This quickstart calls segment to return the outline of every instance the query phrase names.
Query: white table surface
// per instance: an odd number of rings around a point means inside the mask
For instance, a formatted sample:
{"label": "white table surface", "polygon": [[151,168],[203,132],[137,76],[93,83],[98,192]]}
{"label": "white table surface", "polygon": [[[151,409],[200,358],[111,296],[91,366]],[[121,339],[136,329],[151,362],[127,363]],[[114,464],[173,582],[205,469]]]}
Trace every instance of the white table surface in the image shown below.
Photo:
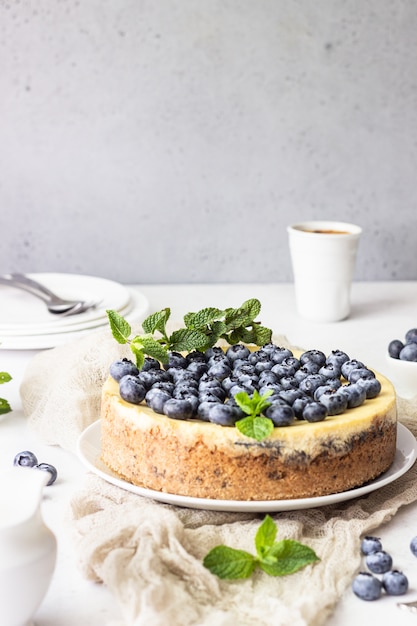
{"label": "white table surface", "polygon": [[[355,283],[352,288],[352,312],[348,320],[331,324],[322,324],[305,321],[298,316],[295,309],[293,288],[291,284],[169,285],[143,285],[135,287],[149,299],[151,312],[168,306],[172,309],[171,321],[181,321],[185,312],[198,310],[204,306],[236,307],[248,298],[257,297],[262,303],[260,320],[277,334],[285,334],[291,342],[306,349],[317,348],[327,353],[334,349],[340,349],[383,373],[386,369],[385,356],[388,343],[392,338],[402,338],[408,329],[417,326],[417,282]],[[0,396],[9,398],[14,410],[0,420],[0,470],[9,467],[16,453],[26,448],[35,451],[39,460],[55,464],[60,476],[54,485],[45,489],[42,510],[45,521],[58,538],[58,559],[53,579],[47,594],[36,615],[36,626],[104,626],[121,617],[116,602],[106,587],[84,580],[78,569],[68,531],[69,500],[82,484],[86,471],[76,456],[57,447],[45,445],[26,425],[26,421],[20,409],[19,388],[27,362],[36,352],[0,350],[0,371],[9,371],[14,380],[0,388]],[[417,624],[417,615],[397,608],[398,600],[417,600],[417,560],[409,550],[409,540],[417,534],[417,503],[403,508],[392,520],[377,531],[386,549],[392,554],[395,567],[403,571],[409,579],[410,587],[407,595],[399,598],[385,596],[376,602],[365,602],[357,599],[348,588],[328,622],[328,626],[360,626],[369,622],[382,625],[394,623],[398,626]]]}

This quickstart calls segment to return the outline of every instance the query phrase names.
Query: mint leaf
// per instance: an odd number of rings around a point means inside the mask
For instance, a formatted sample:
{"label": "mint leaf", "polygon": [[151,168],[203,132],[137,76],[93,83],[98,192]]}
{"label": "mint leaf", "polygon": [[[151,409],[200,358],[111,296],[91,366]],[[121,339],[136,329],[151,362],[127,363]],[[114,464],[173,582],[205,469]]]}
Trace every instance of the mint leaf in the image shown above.
{"label": "mint leaf", "polygon": [[276,538],[277,532],[277,528],[275,523],[272,518],[268,515],[266,515],[256,534],[255,539],[255,545],[257,553],[260,558],[264,556],[267,551],[272,547]]}
{"label": "mint leaf", "polygon": [[129,324],[120,314],[113,310],[106,310],[107,315],[109,320],[110,326],[113,336],[119,344],[125,344],[129,342],[129,337],[131,333],[131,328]]}
{"label": "mint leaf", "polygon": [[254,325],[252,332],[253,332],[253,339],[251,343],[253,343],[259,346],[262,346],[271,342],[272,338],[272,333],[271,329],[258,325]]}
{"label": "mint leaf", "polygon": [[11,407],[8,401],[4,399],[0,398],[0,415],[2,415],[12,411]]}
{"label": "mint leaf", "polygon": [[245,551],[231,548],[223,545],[219,545],[211,550],[205,557],[202,564],[212,573],[223,579],[241,579],[248,578],[252,573],[256,566],[256,560],[251,554]]}
{"label": "mint leaf", "polygon": [[308,565],[320,560],[312,549],[294,540],[286,539],[275,542],[277,531],[276,524],[270,516],[266,515],[255,536],[256,557],[245,551],[237,550],[227,546],[221,545],[214,548],[207,554],[203,561],[203,565],[220,578],[231,579],[248,578],[257,566],[270,576],[282,576],[291,574]]}
{"label": "mint leaf", "polygon": [[135,338],[133,342],[137,341],[142,347],[144,352],[149,356],[156,359],[162,363],[168,363],[169,357],[168,351],[156,340],[150,335],[142,335],[142,336]]}
{"label": "mint leaf", "polygon": [[174,351],[191,351],[195,349],[198,350],[206,346],[207,342],[207,336],[202,332],[198,330],[194,330],[185,328],[173,332],[170,337],[170,349]]}
{"label": "mint leaf", "polygon": [[165,308],[160,311],[154,313],[150,315],[143,321],[142,326],[143,330],[147,333],[153,335],[157,330],[166,338],[166,325],[170,316],[171,312],[170,308]]}
{"label": "mint leaf", "polygon": [[195,313],[189,313],[184,316],[184,322],[187,328],[194,329],[205,329],[209,325],[216,321],[220,318],[224,316],[224,311],[214,307],[210,307],[201,310]]}
{"label": "mint leaf", "polygon": [[268,574],[274,576],[282,576],[292,574],[307,565],[320,560],[312,549],[294,540],[284,539],[274,544],[265,555],[263,559],[259,561],[259,567]]}
{"label": "mint leaf", "polygon": [[8,382],[12,380],[12,377],[6,372],[0,372],[0,384],[3,384]]}
{"label": "mint leaf", "polygon": [[271,419],[262,417],[254,417],[251,415],[237,421],[235,424],[236,428],[245,436],[260,441],[268,437],[274,431],[274,425]]}

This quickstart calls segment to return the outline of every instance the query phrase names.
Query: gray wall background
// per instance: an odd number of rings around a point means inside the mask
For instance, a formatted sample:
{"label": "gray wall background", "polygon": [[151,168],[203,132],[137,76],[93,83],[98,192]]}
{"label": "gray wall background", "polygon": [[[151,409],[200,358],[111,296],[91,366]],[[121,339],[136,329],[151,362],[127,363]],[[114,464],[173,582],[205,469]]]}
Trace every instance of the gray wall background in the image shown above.
{"label": "gray wall background", "polygon": [[292,280],[286,230],[288,222],[317,218],[352,220],[363,227],[356,277],[361,280],[417,279],[417,4],[412,0],[73,0],[0,0],[0,271],[63,272],[93,274],[128,283],[225,282],[271,282]]}

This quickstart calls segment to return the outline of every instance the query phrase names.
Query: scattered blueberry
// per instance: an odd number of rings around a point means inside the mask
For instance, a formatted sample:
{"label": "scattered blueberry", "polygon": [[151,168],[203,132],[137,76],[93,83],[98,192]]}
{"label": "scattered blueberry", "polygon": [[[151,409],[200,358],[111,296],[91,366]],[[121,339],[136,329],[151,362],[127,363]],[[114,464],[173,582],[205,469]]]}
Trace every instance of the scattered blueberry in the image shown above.
{"label": "scattered blueberry", "polygon": [[41,463],[34,466],[34,469],[40,470],[46,472],[50,473],[50,477],[46,485],[46,486],[50,486],[51,485],[56,481],[57,477],[57,472],[56,468],[52,465],[48,463]]}
{"label": "scattered blueberry", "polygon": [[362,541],[361,546],[361,552],[364,556],[372,553],[382,551],[382,545],[381,541],[378,537],[370,536],[365,536]]}
{"label": "scattered blueberry", "polygon": [[413,555],[417,557],[417,536],[416,536],[414,537],[413,537],[410,543],[410,549]]}
{"label": "scattered blueberry", "polygon": [[366,557],[366,565],[370,571],[376,574],[382,574],[389,571],[392,567],[393,562],[391,556],[387,552],[383,550],[378,550],[380,551],[369,553]]}
{"label": "scattered blueberry", "polygon": [[15,466],[28,467],[32,467],[37,466],[38,462],[37,458],[33,452],[29,451],[22,451],[15,456],[13,463]]}
{"label": "scattered blueberry", "polygon": [[387,594],[392,595],[402,595],[406,593],[408,589],[408,580],[406,576],[401,572],[397,570],[391,570],[383,574],[382,583],[383,587]]}
{"label": "scattered blueberry", "polygon": [[369,601],[373,601],[379,599],[381,595],[382,591],[382,582],[377,578],[371,574],[367,572],[360,572],[353,581],[352,585],[352,589],[356,596],[363,600]]}

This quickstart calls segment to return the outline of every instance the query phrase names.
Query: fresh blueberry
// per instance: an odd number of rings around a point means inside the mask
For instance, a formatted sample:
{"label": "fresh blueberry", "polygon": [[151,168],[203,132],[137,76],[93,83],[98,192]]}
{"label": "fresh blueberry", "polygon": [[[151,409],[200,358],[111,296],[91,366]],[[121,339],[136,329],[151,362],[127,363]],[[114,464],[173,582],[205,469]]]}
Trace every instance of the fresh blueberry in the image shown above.
{"label": "fresh blueberry", "polygon": [[300,367],[300,361],[294,357],[287,357],[280,363],[273,365],[273,366],[271,371],[276,375],[278,379],[289,376],[294,376],[296,372]]}
{"label": "fresh blueberry", "polygon": [[387,594],[396,596],[405,594],[408,589],[408,580],[406,576],[401,572],[397,570],[391,570],[383,574],[382,581],[382,585],[385,590]]}
{"label": "fresh blueberry", "polygon": [[357,383],[351,384],[350,383],[341,386],[336,392],[341,394],[345,396],[347,400],[347,408],[355,408],[361,405],[365,402],[366,398],[366,390],[362,386]]}
{"label": "fresh blueberry", "polygon": [[168,362],[165,367],[165,369],[168,369],[174,367],[186,369],[188,363],[187,362],[186,358],[180,353],[175,351],[173,351],[169,353]]}
{"label": "fresh blueberry", "polygon": [[141,370],[138,376],[139,379],[142,383],[146,389],[150,389],[154,383],[159,382],[168,382],[170,379],[169,374],[164,370],[155,368],[151,368],[147,370]]}
{"label": "fresh blueberry", "polygon": [[274,383],[270,382],[272,383],[266,383],[263,385],[259,387],[259,391],[260,395],[264,395],[266,392],[271,391],[276,395],[283,391],[283,387],[278,383]]}
{"label": "fresh blueberry", "polygon": [[255,365],[255,369],[258,374],[262,372],[267,370],[271,370],[274,364],[273,363],[270,359],[268,354],[263,352],[259,352],[259,356],[257,361]]}
{"label": "fresh blueberry", "polygon": [[255,388],[255,387],[247,385],[242,385],[238,383],[230,388],[229,391],[229,397],[234,397],[237,393],[244,392],[245,392],[250,395],[254,392]]}
{"label": "fresh blueberry", "polygon": [[372,553],[382,551],[382,544],[379,538],[372,536],[365,536],[361,543],[361,553],[365,556]]}
{"label": "fresh blueberry", "polygon": [[361,378],[355,383],[364,388],[366,393],[366,399],[371,399],[377,397],[381,390],[381,384],[378,379],[374,377],[375,378],[371,378],[363,379]]}
{"label": "fresh blueberry", "polygon": [[37,458],[33,452],[29,451],[22,451],[15,456],[13,463],[13,465],[17,466],[28,467],[32,467],[37,466],[38,462]]}
{"label": "fresh blueberry", "polygon": [[366,565],[370,571],[376,574],[382,574],[389,571],[392,567],[393,562],[390,554],[383,550],[378,550],[380,551],[369,553],[366,557]]}
{"label": "fresh blueberry", "polygon": [[405,342],[408,343],[413,342],[417,342],[417,328],[412,328],[407,331],[405,337]]}
{"label": "fresh blueberry", "polygon": [[241,344],[234,344],[227,349],[226,354],[231,363],[234,363],[238,359],[244,360],[250,355],[250,350],[245,345]]}
{"label": "fresh blueberry", "polygon": [[319,374],[310,374],[300,382],[299,387],[303,392],[313,397],[315,392],[317,388],[325,384],[327,380]]}
{"label": "fresh blueberry", "polygon": [[416,536],[412,538],[410,544],[410,549],[413,555],[417,557],[417,536]]}
{"label": "fresh blueberry", "polygon": [[179,399],[171,398],[165,402],[163,409],[166,416],[170,418],[186,420],[191,418],[193,414],[193,407],[190,401],[186,399]]}
{"label": "fresh blueberry", "polygon": [[276,375],[270,370],[266,370],[260,373],[258,381],[259,387],[261,387],[268,383],[274,383],[274,384],[278,382],[278,379]]}
{"label": "fresh blueberry", "polygon": [[349,374],[353,369],[364,368],[366,367],[364,363],[356,359],[349,359],[351,360],[344,361],[341,367],[341,372],[345,379],[349,381]]}
{"label": "fresh blueberry", "polygon": [[223,360],[212,364],[208,370],[208,374],[213,377],[215,377],[219,381],[223,380],[231,375],[231,369],[227,361]]}
{"label": "fresh blueberry", "polygon": [[201,378],[202,374],[208,371],[208,366],[206,362],[195,359],[190,362],[187,366],[186,370],[191,373],[197,378]]}
{"label": "fresh blueberry", "polygon": [[368,601],[373,601],[380,598],[382,591],[382,582],[377,578],[368,572],[360,572],[354,579],[352,585],[353,593],[360,599]]}
{"label": "fresh blueberry", "polygon": [[236,365],[235,361],[235,367],[234,365],[232,374],[238,377],[244,374],[253,375],[257,375],[255,367],[255,365],[251,364],[246,361],[244,362]]}
{"label": "fresh blueberry", "polygon": [[219,346],[215,346],[208,348],[204,353],[207,360],[214,356],[224,354],[224,353],[223,349]]}
{"label": "fresh blueberry", "polygon": [[351,383],[355,383],[357,382],[359,378],[366,379],[371,378],[375,378],[375,373],[371,370],[367,368],[354,368],[349,372],[348,377],[348,381]]}
{"label": "fresh blueberry", "polygon": [[207,360],[207,359],[206,355],[202,352],[196,350],[191,352],[190,352],[186,355],[186,359],[188,364],[195,361],[204,362],[204,364]]}
{"label": "fresh blueberry", "polygon": [[304,419],[303,417],[303,413],[306,405],[312,402],[313,402],[313,400],[310,396],[304,395],[302,396],[304,397],[297,398],[292,405],[292,408],[294,412],[296,418],[300,420]]}
{"label": "fresh blueberry", "polygon": [[294,421],[295,417],[292,407],[283,401],[282,404],[276,402],[270,405],[264,412],[265,417],[271,419],[275,426],[279,427],[282,426],[288,426]]}
{"label": "fresh blueberry", "polygon": [[399,359],[401,360],[415,362],[417,361],[417,343],[415,342],[411,342],[405,344],[399,355]]}
{"label": "fresh blueberry", "polygon": [[284,389],[298,388],[299,386],[297,379],[293,376],[284,376],[280,379],[279,383],[283,390]]}
{"label": "fresh blueberry", "polygon": [[176,385],[172,394],[172,398],[181,399],[187,398],[187,399],[191,396],[198,397],[199,393],[198,389],[192,386],[179,383],[181,384]]}
{"label": "fresh blueberry", "polygon": [[285,359],[293,356],[293,354],[291,350],[287,348],[277,346],[274,350],[270,352],[270,358],[273,363],[276,364],[280,363]]}
{"label": "fresh blueberry", "polygon": [[319,401],[323,404],[327,411],[328,416],[339,415],[343,413],[347,408],[348,403],[347,398],[343,395],[338,393],[334,390],[328,390],[320,395]]}
{"label": "fresh blueberry", "polygon": [[220,393],[216,393],[216,389],[208,389],[200,392],[198,396],[199,402],[221,403],[225,400],[225,396],[220,395]]}
{"label": "fresh blueberry", "polygon": [[325,377],[326,379],[330,379],[339,378],[341,374],[341,366],[339,366],[335,364],[329,363],[327,363],[319,369],[318,373]]}
{"label": "fresh blueberry", "polygon": [[172,395],[173,391],[175,387],[174,383],[170,381],[158,381],[154,383],[153,384],[151,388],[152,389],[159,389],[165,391],[169,394]]}
{"label": "fresh blueberry", "polygon": [[314,422],[323,421],[327,416],[327,410],[325,406],[320,402],[313,401],[305,405],[302,415],[305,420],[309,422]]}
{"label": "fresh blueberry", "polygon": [[48,481],[45,486],[49,486],[51,485],[56,481],[57,477],[57,469],[52,465],[48,463],[42,463],[35,465],[34,468],[35,469],[49,473],[50,476]]}
{"label": "fresh blueberry", "polygon": [[300,357],[300,362],[303,366],[307,361],[312,361],[317,364],[321,367],[326,363],[326,357],[323,352],[319,350],[313,349],[314,350],[309,350],[303,353]]}
{"label": "fresh blueberry", "polygon": [[332,364],[337,367],[341,370],[342,364],[346,361],[350,360],[348,355],[344,352],[342,350],[336,349],[331,352],[327,357],[326,362],[328,364]]}
{"label": "fresh blueberry", "polygon": [[292,388],[288,389],[284,389],[280,391],[278,391],[278,396],[288,404],[292,406],[295,400],[304,396],[305,394],[299,389],[295,388]]}
{"label": "fresh blueberry", "polygon": [[145,400],[148,407],[152,409],[155,413],[163,414],[163,408],[166,401],[172,397],[170,393],[161,389],[153,387],[146,393]]}
{"label": "fresh blueberry", "polygon": [[119,382],[124,375],[131,375],[136,376],[140,373],[138,369],[131,360],[125,358],[114,361],[110,366],[109,372],[113,379]]}
{"label": "fresh blueberry", "polygon": [[121,397],[127,402],[134,404],[140,404],[144,400],[146,393],[146,389],[144,385],[138,376],[126,375],[120,380],[119,385],[119,392]]}
{"label": "fresh blueberry", "polygon": [[193,381],[191,380],[197,381],[198,377],[194,374],[186,369],[182,368],[178,368],[174,367],[167,370],[168,375],[170,380],[172,380],[176,385],[180,381]]}
{"label": "fresh blueberry", "polygon": [[144,362],[141,368],[142,372],[151,370],[152,369],[157,370],[162,369],[158,360],[152,357],[145,357]]}
{"label": "fresh blueberry", "polygon": [[208,411],[208,418],[210,422],[224,426],[234,426],[236,420],[240,417],[240,413],[233,406],[225,404],[212,404]]}
{"label": "fresh blueberry", "polygon": [[221,383],[222,388],[224,389],[227,394],[228,394],[230,389],[234,386],[238,384],[238,377],[234,375],[225,378]]}
{"label": "fresh blueberry", "polygon": [[388,348],[388,352],[390,357],[394,358],[399,359],[399,357],[400,353],[404,346],[403,342],[399,340],[393,340],[389,343]]}

